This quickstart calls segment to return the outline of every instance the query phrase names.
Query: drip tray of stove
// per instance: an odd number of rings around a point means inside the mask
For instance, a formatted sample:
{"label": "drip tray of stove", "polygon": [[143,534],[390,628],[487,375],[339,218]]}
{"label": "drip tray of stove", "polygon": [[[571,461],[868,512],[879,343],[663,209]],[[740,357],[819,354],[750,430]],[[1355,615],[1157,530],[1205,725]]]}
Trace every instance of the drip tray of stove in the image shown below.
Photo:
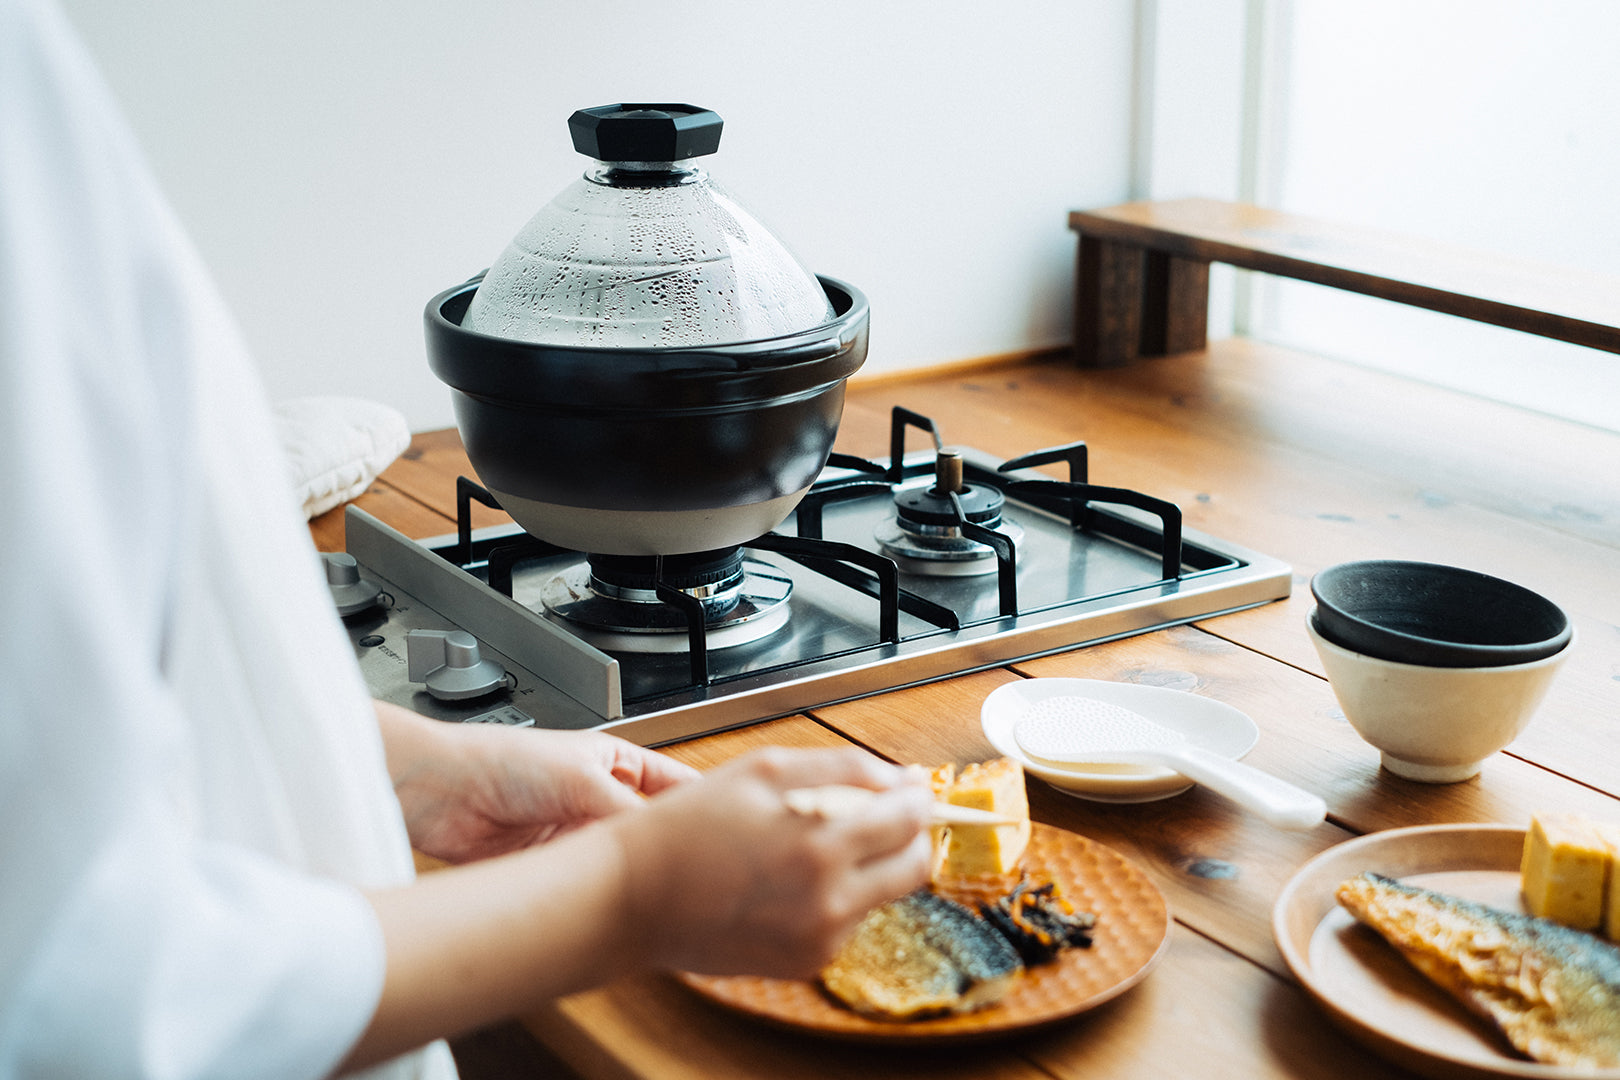
{"label": "drip tray of stove", "polygon": [[[1069,551],[1042,561],[1040,543],[1026,543],[1019,557],[1031,609],[1002,618],[995,606],[995,578],[938,578],[921,585],[949,598],[973,589],[981,595],[955,601],[967,615],[955,629],[905,617],[898,642],[879,640],[875,601],[768,551],[749,553],[793,579],[792,615],[767,637],[709,651],[709,686],[694,686],[685,649],[636,652],[597,647],[543,612],[542,594],[561,575],[578,573],[579,554],[538,561],[515,574],[510,598],[450,558],[454,536],[417,542],[352,506],[346,511],[347,548],[362,574],[382,590],[376,606],[344,617],[372,694],[444,720],[533,723],[548,728],[604,728],[645,745],[658,745],[898,688],[1156,629],[1284,598],[1291,589],[1291,569],[1278,560],[1186,530],[1184,540],[1191,562],[1178,580],[1141,582],[1157,556],[1125,545],[1103,544],[1079,557]],[[413,631],[465,632],[474,642],[480,658],[504,669],[505,683],[480,698],[446,700],[412,676],[408,639]],[[1018,507],[1022,527],[1034,537],[1066,535],[1067,523],[1043,511]],[[830,539],[860,527],[829,510],[825,533]],[[521,533],[515,526],[476,530],[474,540],[491,541]],[[1082,599],[1066,599],[1078,580],[1088,591]]]}

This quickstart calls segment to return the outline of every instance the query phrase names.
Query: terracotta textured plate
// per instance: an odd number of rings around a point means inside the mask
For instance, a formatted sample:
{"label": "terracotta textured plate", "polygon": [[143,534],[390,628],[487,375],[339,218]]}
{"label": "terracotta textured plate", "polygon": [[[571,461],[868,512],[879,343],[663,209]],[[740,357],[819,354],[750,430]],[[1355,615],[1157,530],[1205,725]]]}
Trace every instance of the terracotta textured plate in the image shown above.
{"label": "terracotta textured plate", "polygon": [[[1460,824],[1396,829],[1372,834],[1332,847],[1305,864],[1284,888],[1274,908],[1273,929],[1283,957],[1303,986],[1342,1028],[1381,1055],[1420,1074],[1445,1080],[1509,1077],[1557,1078],[1592,1075],[1528,1061],[1518,1056],[1494,1031],[1414,970],[1374,932],[1356,922],[1333,898],[1338,884],[1360,872],[1371,871],[1508,910],[1523,911],[1519,893],[1519,865],[1525,829],[1503,825]],[[1594,1074],[1615,1080],[1620,1072]]]}
{"label": "terracotta textured plate", "polygon": [[[1098,921],[1092,948],[1066,950],[1055,962],[1028,969],[999,1004],[973,1014],[893,1023],[863,1017],[835,1001],[813,981],[681,974],[679,978],[703,996],[764,1022],[841,1039],[884,1042],[977,1040],[1028,1029],[1089,1010],[1121,994],[1145,978],[1167,947],[1171,917],[1164,897],[1143,870],[1111,849],[1075,834],[1036,823],[1024,863],[1031,872],[1049,874],[1076,909],[1096,912]],[[953,897],[968,903],[975,898],[971,892]]]}

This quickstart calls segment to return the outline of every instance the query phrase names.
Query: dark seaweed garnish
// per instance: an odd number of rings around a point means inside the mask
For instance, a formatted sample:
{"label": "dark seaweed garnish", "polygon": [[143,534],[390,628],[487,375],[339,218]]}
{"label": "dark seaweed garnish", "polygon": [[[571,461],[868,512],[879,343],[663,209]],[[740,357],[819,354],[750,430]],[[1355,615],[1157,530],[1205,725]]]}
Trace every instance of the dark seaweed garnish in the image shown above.
{"label": "dark seaweed garnish", "polygon": [[1097,921],[1096,914],[1076,911],[1058,894],[1052,882],[1033,887],[1023,878],[1014,889],[993,904],[979,904],[979,910],[986,920],[1011,943],[1027,967],[1051,961],[1063,950],[1070,947],[1089,948],[1093,940],[1092,933]]}

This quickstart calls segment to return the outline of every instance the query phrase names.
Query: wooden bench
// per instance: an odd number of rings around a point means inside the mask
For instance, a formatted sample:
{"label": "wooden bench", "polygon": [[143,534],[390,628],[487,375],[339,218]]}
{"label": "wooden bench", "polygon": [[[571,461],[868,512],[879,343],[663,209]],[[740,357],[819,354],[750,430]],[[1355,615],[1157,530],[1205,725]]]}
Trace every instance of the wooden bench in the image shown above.
{"label": "wooden bench", "polygon": [[1620,277],[1478,252],[1365,228],[1351,227],[1236,203],[1194,198],[1132,203],[1069,214],[1069,226],[1079,234],[1075,327],[1075,353],[1081,366],[1117,366],[1135,358],[1204,349],[1206,342],[1210,264],[1217,263],[1322,285],[1611,352],[1620,352]]}

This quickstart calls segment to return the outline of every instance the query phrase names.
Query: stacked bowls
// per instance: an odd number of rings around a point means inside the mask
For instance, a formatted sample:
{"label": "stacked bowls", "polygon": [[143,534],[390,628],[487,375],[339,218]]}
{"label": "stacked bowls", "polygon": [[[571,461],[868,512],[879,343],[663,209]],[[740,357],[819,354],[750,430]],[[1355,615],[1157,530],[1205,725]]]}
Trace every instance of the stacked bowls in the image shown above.
{"label": "stacked bowls", "polygon": [[1361,736],[1380,751],[1383,767],[1402,777],[1429,782],[1456,782],[1479,774],[1484,760],[1517,738],[1539,706],[1574,637],[1570,619],[1556,603],[1520,585],[1469,569],[1425,562],[1370,560],[1339,564],[1320,571],[1310,583],[1317,607],[1310,613],[1308,630],[1346,717]]}

